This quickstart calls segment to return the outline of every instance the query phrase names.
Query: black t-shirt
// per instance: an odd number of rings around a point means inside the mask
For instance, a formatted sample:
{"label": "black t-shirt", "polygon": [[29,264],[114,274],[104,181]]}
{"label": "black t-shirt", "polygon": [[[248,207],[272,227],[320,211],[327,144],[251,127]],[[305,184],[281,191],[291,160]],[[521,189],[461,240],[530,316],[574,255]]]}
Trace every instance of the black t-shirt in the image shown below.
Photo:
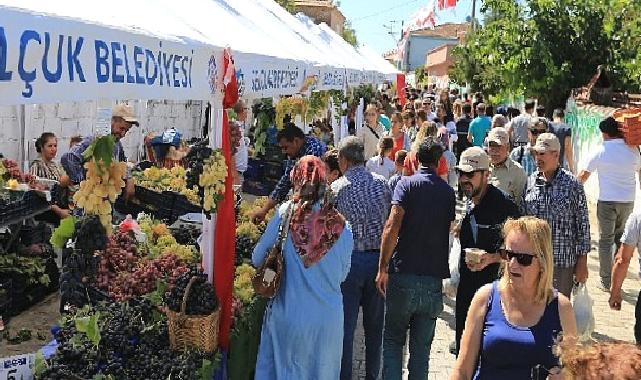
{"label": "black t-shirt", "polygon": [[[508,218],[518,218],[520,215],[517,205],[510,199],[508,195],[492,185],[488,184],[487,192],[479,204],[466,213],[461,225],[460,236],[461,253],[459,271],[462,276],[468,276],[482,278],[491,281],[497,277],[499,268],[499,264],[493,264],[478,272],[471,272],[465,262],[465,248],[479,248],[484,250],[489,253],[494,253],[503,245],[502,229],[505,222]],[[473,220],[476,223],[478,232],[475,240],[472,229]]]}
{"label": "black t-shirt", "polygon": [[455,146],[457,155],[459,155],[466,149],[472,145],[467,139],[467,135],[469,130],[469,126],[472,120],[471,118],[467,117],[463,117],[456,122],[456,127],[458,138]]}

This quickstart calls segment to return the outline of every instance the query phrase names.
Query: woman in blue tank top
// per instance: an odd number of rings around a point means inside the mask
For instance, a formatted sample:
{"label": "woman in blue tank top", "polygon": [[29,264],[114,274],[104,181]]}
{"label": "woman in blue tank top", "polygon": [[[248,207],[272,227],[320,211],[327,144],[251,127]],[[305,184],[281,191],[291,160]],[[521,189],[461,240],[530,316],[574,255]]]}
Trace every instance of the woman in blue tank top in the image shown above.
{"label": "woman in blue tank top", "polygon": [[551,370],[551,379],[558,378],[554,375],[558,370],[558,359],[554,354],[552,348],[561,331],[565,339],[576,336],[576,324],[570,300],[552,288],[553,263],[550,226],[543,220],[532,217],[525,217],[506,222],[504,229],[506,249],[499,250],[504,260],[503,275],[500,280],[482,287],[475,295],[468,313],[462,339],[461,348],[451,379],[531,380],[532,369],[538,365]]}

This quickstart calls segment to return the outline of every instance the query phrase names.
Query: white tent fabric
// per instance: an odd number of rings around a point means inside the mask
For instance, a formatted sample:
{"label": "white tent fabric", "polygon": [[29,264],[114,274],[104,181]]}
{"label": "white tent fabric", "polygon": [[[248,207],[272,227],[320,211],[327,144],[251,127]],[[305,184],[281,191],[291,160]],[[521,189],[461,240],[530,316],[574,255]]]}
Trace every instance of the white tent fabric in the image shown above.
{"label": "white tent fabric", "polygon": [[226,45],[232,48],[241,87],[246,97],[267,97],[297,93],[315,83],[318,89],[343,88],[347,80],[351,85],[375,82],[373,65],[326,25],[312,26],[300,21],[271,0],[112,0],[108,6],[97,6],[91,1],[69,0],[46,1],[38,0],[0,0],[0,54],[0,80],[4,83],[0,95],[0,104],[12,104],[69,101],[100,97],[106,99],[210,99],[219,89],[215,79],[220,77],[221,52]]}
{"label": "white tent fabric", "polygon": [[391,63],[385,60],[382,56],[377,53],[370,47],[366,45],[364,45],[357,48],[360,54],[367,59],[369,59],[372,64],[375,65],[375,70],[380,73],[384,75],[387,80],[395,80],[396,76],[400,71],[395,68]]}

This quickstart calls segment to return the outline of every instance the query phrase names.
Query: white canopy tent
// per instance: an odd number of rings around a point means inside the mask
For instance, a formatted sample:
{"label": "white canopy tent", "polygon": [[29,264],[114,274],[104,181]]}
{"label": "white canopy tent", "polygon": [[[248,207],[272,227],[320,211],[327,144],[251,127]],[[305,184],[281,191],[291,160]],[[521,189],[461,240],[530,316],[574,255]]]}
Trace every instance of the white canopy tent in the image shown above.
{"label": "white canopy tent", "polygon": [[382,56],[377,53],[370,47],[366,45],[363,45],[358,48],[359,53],[364,57],[370,61],[374,66],[376,71],[384,76],[385,80],[391,81],[395,81],[396,75],[400,73],[391,63],[385,60]]}

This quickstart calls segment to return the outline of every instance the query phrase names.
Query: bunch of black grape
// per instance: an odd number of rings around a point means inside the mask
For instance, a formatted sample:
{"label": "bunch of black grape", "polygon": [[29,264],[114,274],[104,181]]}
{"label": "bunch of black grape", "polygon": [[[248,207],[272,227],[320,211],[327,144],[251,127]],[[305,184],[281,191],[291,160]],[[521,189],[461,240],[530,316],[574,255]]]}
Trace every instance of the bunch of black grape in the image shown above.
{"label": "bunch of black grape", "polygon": [[108,240],[105,228],[101,223],[99,217],[95,215],[86,215],[76,223],[74,236],[75,240],[75,248],[86,255],[93,255],[95,251],[103,250],[106,248]]}
{"label": "bunch of black grape", "polygon": [[208,315],[214,312],[218,307],[218,300],[213,285],[207,281],[207,275],[199,271],[191,270],[178,277],[173,288],[166,296],[166,303],[170,310],[176,312],[180,312],[184,295],[187,287],[192,278],[196,278],[191,287],[187,300],[185,312],[188,315]]}
{"label": "bunch of black grape", "polygon": [[211,156],[213,150],[205,144],[207,142],[202,142],[192,147],[185,158],[187,170],[186,174],[187,186],[189,188],[193,188],[198,185],[200,175],[202,174],[203,170],[204,161]]}
{"label": "bunch of black grape", "polygon": [[236,240],[236,260],[237,264],[241,264],[245,259],[251,259],[254,247],[256,243],[250,237],[246,236],[237,235]]}
{"label": "bunch of black grape", "polygon": [[183,224],[178,228],[172,228],[172,236],[176,239],[177,243],[185,245],[193,245],[198,247],[197,241],[201,233],[201,229],[195,225]]}
{"label": "bunch of black grape", "polygon": [[80,379],[91,379],[97,371],[98,359],[97,353],[94,347],[89,342],[78,339],[76,342],[67,341],[58,345],[56,354],[47,361],[47,365],[43,372],[35,377],[39,380],[57,380]]}

